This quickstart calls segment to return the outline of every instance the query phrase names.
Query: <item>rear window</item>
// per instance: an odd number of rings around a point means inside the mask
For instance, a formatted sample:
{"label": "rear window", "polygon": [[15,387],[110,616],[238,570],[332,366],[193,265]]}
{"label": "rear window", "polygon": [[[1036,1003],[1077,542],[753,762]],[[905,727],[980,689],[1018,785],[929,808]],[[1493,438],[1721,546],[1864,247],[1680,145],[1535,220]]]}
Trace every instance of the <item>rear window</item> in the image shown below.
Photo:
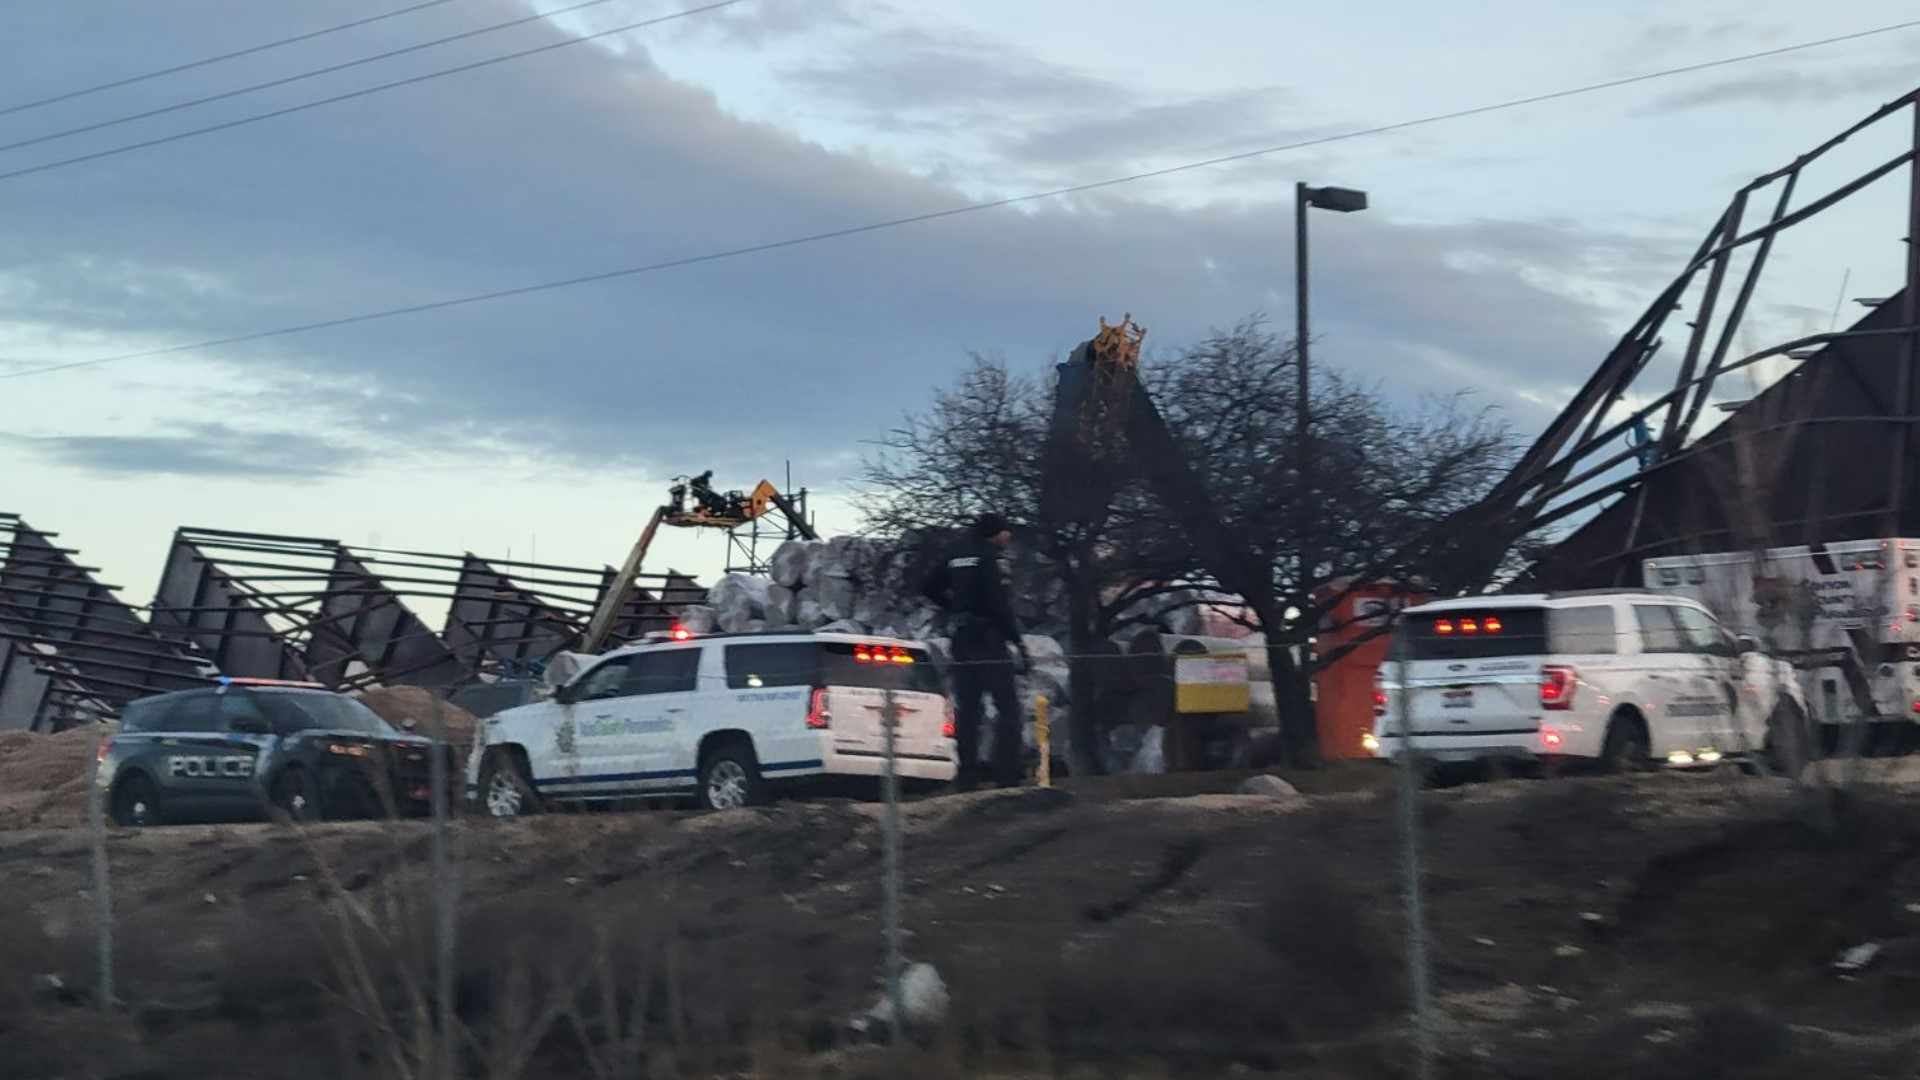
{"label": "rear window", "polygon": [[1616,651],[1616,628],[1613,608],[1607,604],[1548,609],[1534,608],[1458,609],[1429,613],[1413,613],[1405,616],[1396,634],[1409,660],[1473,660],[1520,656],[1610,654]]}
{"label": "rear window", "polygon": [[[942,693],[940,679],[925,649],[832,642],[775,642],[731,644],[726,647],[725,662],[728,687],[735,689],[787,686],[841,686]],[[903,654],[910,662],[894,661],[893,654]]]}

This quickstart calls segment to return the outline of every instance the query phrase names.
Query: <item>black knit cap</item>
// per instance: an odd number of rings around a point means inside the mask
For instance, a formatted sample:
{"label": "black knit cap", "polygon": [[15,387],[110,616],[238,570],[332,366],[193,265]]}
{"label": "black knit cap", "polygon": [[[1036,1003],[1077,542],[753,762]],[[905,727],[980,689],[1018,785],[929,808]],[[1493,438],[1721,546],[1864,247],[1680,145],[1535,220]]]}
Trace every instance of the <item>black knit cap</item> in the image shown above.
{"label": "black knit cap", "polygon": [[979,515],[973,522],[972,529],[973,535],[978,539],[985,540],[1011,529],[1011,524],[1003,516],[990,512]]}

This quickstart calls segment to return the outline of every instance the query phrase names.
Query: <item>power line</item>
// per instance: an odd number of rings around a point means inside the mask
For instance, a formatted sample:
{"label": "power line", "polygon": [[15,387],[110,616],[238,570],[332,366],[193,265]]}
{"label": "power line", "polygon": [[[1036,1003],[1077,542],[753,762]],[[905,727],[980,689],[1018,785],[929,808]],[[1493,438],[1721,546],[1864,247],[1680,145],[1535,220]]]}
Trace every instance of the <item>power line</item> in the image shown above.
{"label": "power line", "polygon": [[[711,3],[482,60],[467,63],[263,113],[60,160],[0,173],[0,181],[26,176],[273,119],[485,67],[734,6],[749,0],[717,0]],[[529,21],[547,18],[543,14],[411,47],[378,56],[211,97],[99,125],[104,126],[185,107],[376,60]],[[0,148],[7,149],[94,129],[83,128]],[[558,14],[610,1],[586,0],[582,3],[547,14]]]}
{"label": "power line", "polygon": [[9,151],[100,130],[314,78],[480,36],[604,4],[611,0],[583,0],[570,6],[539,14],[530,15],[408,46],[194,99],[2,145],[0,151]]}
{"label": "power line", "polygon": [[407,7],[350,21],[325,28],[267,42],[214,56],[2,108],[0,112],[3,116],[149,80],[333,34],[449,3],[454,0],[427,0]]}
{"label": "power line", "polygon": [[1297,150],[1471,117],[1702,71],[1920,27],[1920,19],[1908,22],[1484,105],[1184,163],[1065,187],[971,203],[913,215],[585,275],[174,346],[0,373],[0,380],[30,376],[233,345],[447,309],[753,255],[1086,192]]}

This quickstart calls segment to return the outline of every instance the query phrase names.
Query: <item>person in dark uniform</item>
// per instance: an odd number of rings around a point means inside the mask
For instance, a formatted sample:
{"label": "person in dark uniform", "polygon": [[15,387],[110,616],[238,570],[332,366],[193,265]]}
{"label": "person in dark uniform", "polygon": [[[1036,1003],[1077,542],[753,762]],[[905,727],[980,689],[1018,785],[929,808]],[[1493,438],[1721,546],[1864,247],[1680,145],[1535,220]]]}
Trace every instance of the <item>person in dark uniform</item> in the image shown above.
{"label": "person in dark uniform", "polygon": [[953,660],[952,678],[956,709],[956,736],[960,767],[956,787],[969,791],[977,784],[979,739],[986,697],[992,697],[996,716],[993,746],[992,777],[1000,787],[1018,786],[1022,779],[1021,759],[1023,714],[1015,688],[1015,670],[1009,650],[1017,651],[1023,671],[1031,666],[1011,600],[1011,571],[1004,554],[1013,537],[1009,523],[998,514],[984,513],[973,523],[969,535],[946,559],[929,573],[923,585],[924,594],[947,613]]}

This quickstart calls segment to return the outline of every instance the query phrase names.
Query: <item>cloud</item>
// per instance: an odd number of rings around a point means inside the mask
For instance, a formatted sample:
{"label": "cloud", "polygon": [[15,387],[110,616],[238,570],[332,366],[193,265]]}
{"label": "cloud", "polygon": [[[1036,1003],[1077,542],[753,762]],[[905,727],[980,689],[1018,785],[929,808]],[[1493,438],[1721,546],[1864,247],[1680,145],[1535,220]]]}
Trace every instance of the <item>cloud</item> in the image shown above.
{"label": "cloud", "polygon": [[[848,448],[919,405],[976,349],[1044,365],[1124,309],[1153,327],[1155,345],[1178,345],[1257,310],[1291,310],[1290,209],[1279,201],[1222,201],[1175,208],[1116,190],[196,354],[198,365],[219,360],[245,388],[220,410],[239,430],[301,408],[331,434],[309,447],[211,428],[193,367],[172,356],[44,378],[70,380],[76,399],[129,378],[179,387],[166,435],[35,440],[39,455],[99,471],[128,471],[145,452],[176,469],[296,470],[321,457],[348,469],[369,460],[328,452],[392,443],[520,454],[565,467],[669,475],[713,466],[725,475],[762,476],[791,459],[803,483],[832,483]],[[672,81],[643,56],[569,50],[564,61],[509,64],[264,124],[13,181],[0,199],[0,264],[28,285],[0,291],[0,360],[69,359],[76,335],[114,329],[146,346],[222,337],[667,260],[961,205],[962,190],[727,115],[707,92]],[[1615,335],[1609,310],[1541,282],[1581,276],[1612,234],[1567,223],[1411,226],[1366,213],[1315,234],[1315,323],[1322,360],[1414,395],[1459,384],[1427,358],[1442,354],[1494,392],[1524,370],[1551,384],[1580,381]],[[1128,146],[1099,79],[1019,63],[963,92],[1006,114],[999,145],[1037,159]],[[1166,137],[1188,127],[1195,147],[1217,138],[1210,115],[1253,129],[1280,98],[1245,94],[1144,105],[1123,93],[1117,102]],[[208,51],[187,21],[133,4],[117,36],[137,56]],[[891,91],[904,109],[945,110],[935,83],[966,71],[967,43]],[[20,46],[35,55],[57,49],[56,19]],[[884,81],[849,86],[878,105],[890,91]]]}
{"label": "cloud", "polygon": [[183,425],[163,433],[136,435],[98,435],[0,436],[0,441],[55,465],[104,475],[198,477],[247,480],[317,479],[349,473],[364,461],[366,455],[359,448],[309,434],[238,429],[220,422]]}
{"label": "cloud", "polygon": [[1852,67],[1844,70],[1768,70],[1753,71],[1663,94],[1640,112],[1644,115],[1737,104],[1801,105],[1850,100],[1866,93],[1902,93],[1920,82],[1920,61],[1909,60]]}

